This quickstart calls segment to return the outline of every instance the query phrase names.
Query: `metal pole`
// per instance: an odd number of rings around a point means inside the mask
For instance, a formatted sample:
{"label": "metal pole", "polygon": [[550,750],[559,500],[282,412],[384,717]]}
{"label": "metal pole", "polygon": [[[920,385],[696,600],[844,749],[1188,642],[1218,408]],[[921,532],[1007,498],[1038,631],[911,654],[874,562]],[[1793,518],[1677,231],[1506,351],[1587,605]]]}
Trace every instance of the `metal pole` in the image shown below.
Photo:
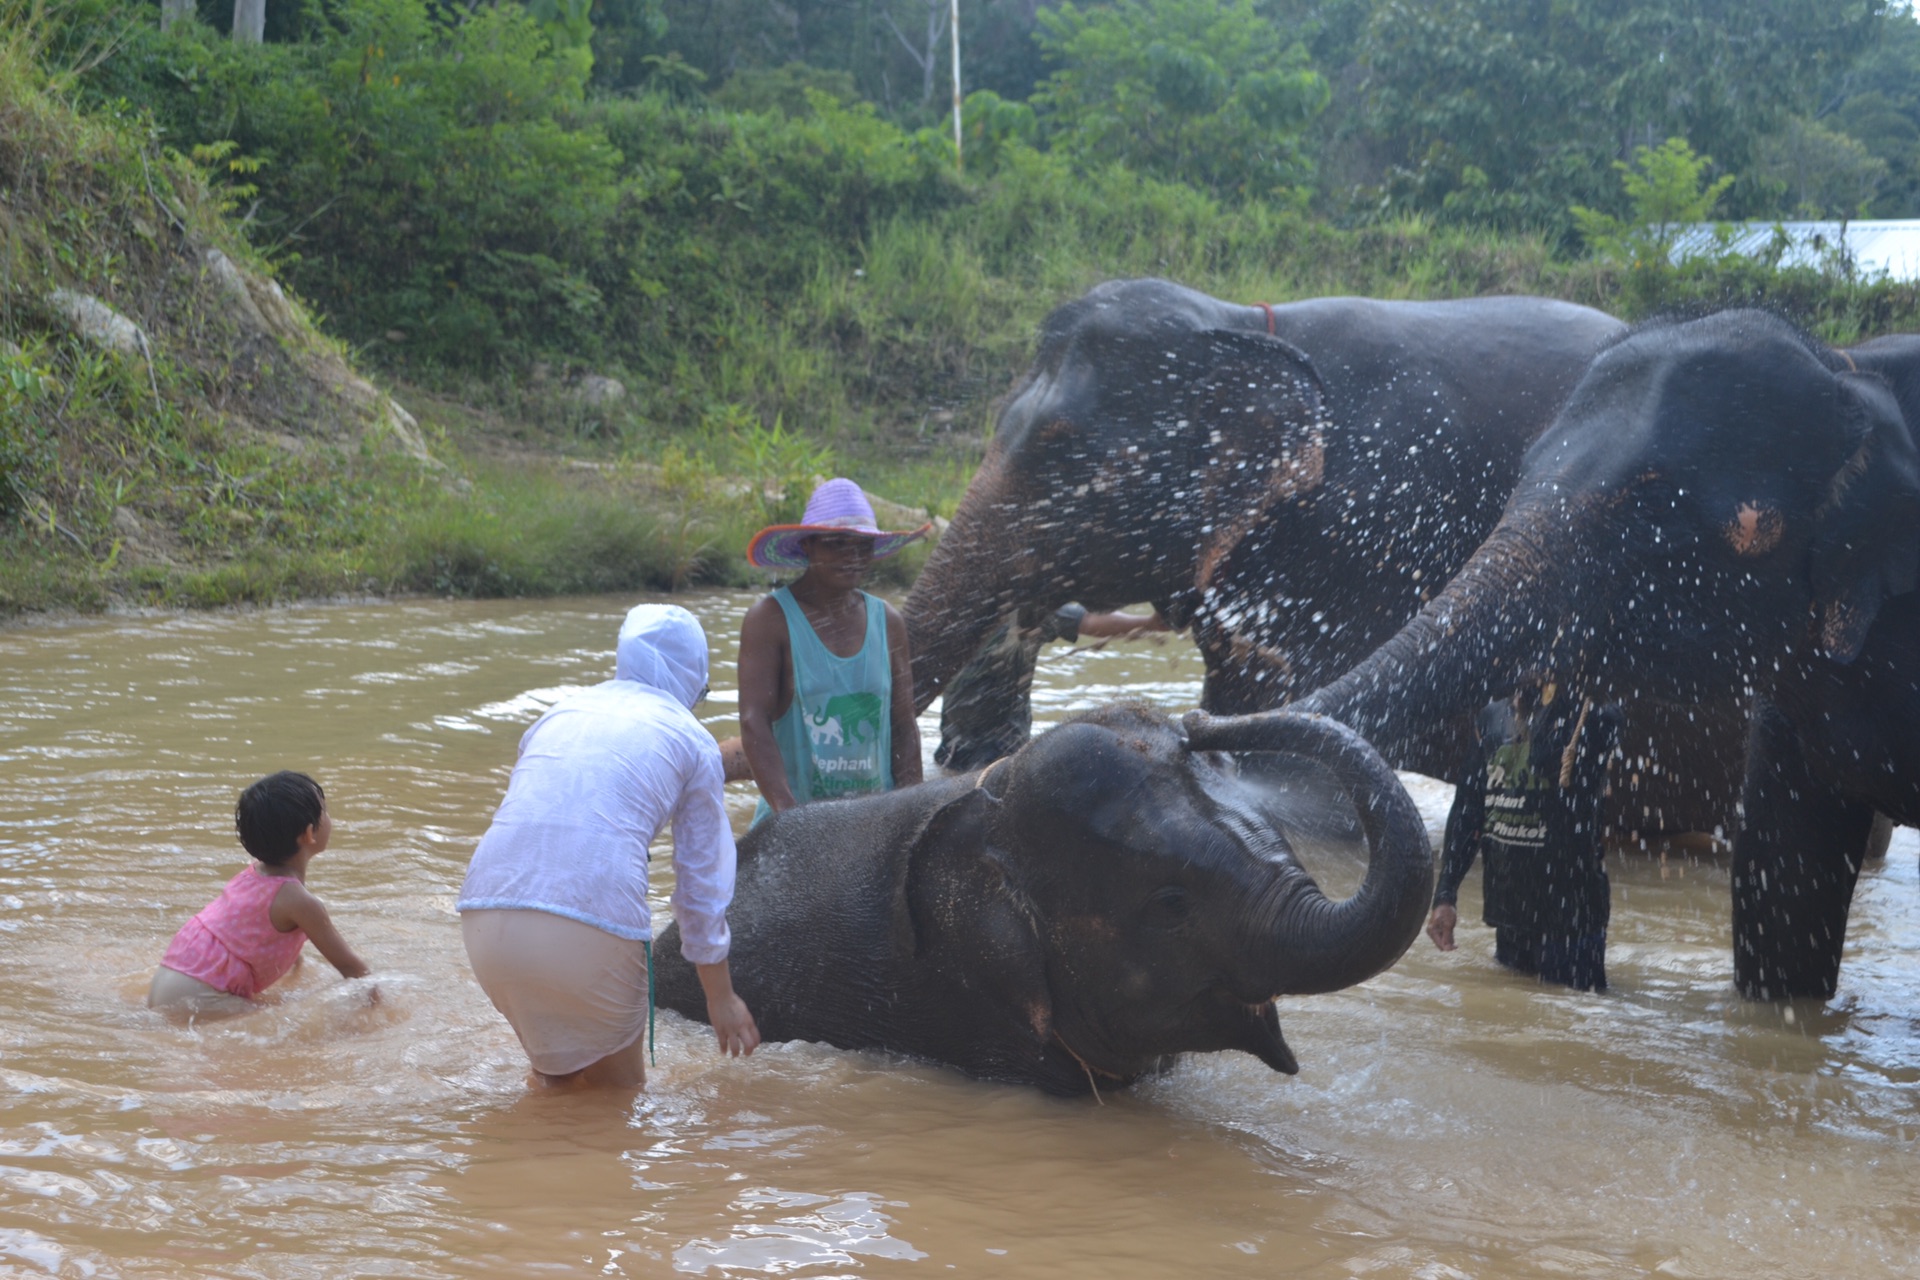
{"label": "metal pole", "polygon": [[962,91],[959,16],[959,0],[950,0],[950,17],[951,39],[953,123],[957,172],[963,167],[961,155],[962,139]]}

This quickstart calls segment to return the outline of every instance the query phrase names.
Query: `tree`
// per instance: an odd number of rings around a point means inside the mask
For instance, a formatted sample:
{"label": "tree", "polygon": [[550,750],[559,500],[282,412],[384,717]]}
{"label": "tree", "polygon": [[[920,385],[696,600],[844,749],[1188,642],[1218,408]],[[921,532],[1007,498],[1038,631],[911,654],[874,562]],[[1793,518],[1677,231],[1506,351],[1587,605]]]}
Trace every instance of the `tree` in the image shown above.
{"label": "tree", "polygon": [[1616,161],[1622,188],[1633,208],[1630,218],[1620,219],[1583,206],[1574,206],[1571,212],[1589,246],[1598,253],[1639,269],[1662,269],[1669,263],[1674,242],[1682,229],[1709,220],[1722,195],[1735,183],[1732,174],[1709,181],[1707,175],[1713,163],[1710,157],[1696,154],[1686,140],[1675,136],[1656,148],[1638,147],[1632,165]]}
{"label": "tree", "polygon": [[941,52],[950,22],[951,7],[948,0],[919,0],[920,11],[914,36],[909,36],[886,8],[880,11],[884,23],[921,74],[922,83],[920,101],[923,106],[932,102],[937,72],[941,65]]}
{"label": "tree", "polygon": [[[1393,172],[1387,185],[1395,202],[1460,218],[1566,227],[1566,207],[1576,202],[1620,209],[1621,193],[1606,181],[1611,164],[1672,135],[1688,137],[1736,171],[1746,171],[1758,141],[1814,107],[1821,86],[1858,55],[1889,17],[1887,0],[1390,0],[1381,0],[1360,45],[1367,76],[1364,112],[1371,132],[1387,145]],[[1766,196],[1758,185],[1733,192],[1735,204]]]}
{"label": "tree", "polygon": [[[945,0],[595,0],[596,27],[609,5],[643,3],[656,7],[664,22],[645,53],[679,58],[706,77],[706,84],[716,92],[738,71],[775,69],[797,62],[824,71],[850,73],[860,94],[905,124],[930,123],[944,112],[949,8]],[[1025,99],[1044,67],[1031,37],[1035,20],[1034,0],[966,0],[961,15],[969,88],[992,88],[1008,97]],[[618,83],[621,88],[647,77],[630,69]]]}
{"label": "tree", "polygon": [[1037,40],[1058,67],[1033,98],[1052,148],[1088,165],[1119,163],[1154,177],[1191,183],[1219,194],[1253,197],[1299,194],[1312,173],[1299,141],[1302,131],[1325,107],[1330,93],[1324,78],[1311,68],[1303,45],[1287,40],[1250,0],[1123,0],[1083,10],[1068,0],[1057,10],[1039,12]]}
{"label": "tree", "polygon": [[1783,192],[1785,213],[1807,219],[1861,217],[1890,173],[1888,162],[1873,155],[1861,141],[1819,122],[1795,116],[1777,133],[1763,140],[1756,146],[1753,174],[1757,180],[1771,183]]}
{"label": "tree", "polygon": [[265,0],[234,0],[231,34],[233,41],[238,44],[257,45],[263,42],[266,15]]}
{"label": "tree", "polygon": [[1868,210],[1873,216],[1895,218],[1920,216],[1920,24],[1910,12],[1890,14],[1863,55],[1829,82],[1813,120],[1862,144],[1870,155],[1888,167],[1878,183]]}

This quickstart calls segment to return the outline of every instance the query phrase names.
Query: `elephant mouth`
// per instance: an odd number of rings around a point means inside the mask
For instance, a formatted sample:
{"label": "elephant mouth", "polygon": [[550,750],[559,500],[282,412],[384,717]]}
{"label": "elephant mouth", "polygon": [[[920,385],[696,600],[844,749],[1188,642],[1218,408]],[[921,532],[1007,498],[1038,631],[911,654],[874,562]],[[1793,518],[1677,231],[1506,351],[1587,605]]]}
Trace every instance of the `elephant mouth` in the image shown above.
{"label": "elephant mouth", "polygon": [[1273,1070],[1288,1075],[1299,1074],[1299,1064],[1280,1027],[1276,1000],[1270,999],[1248,1001],[1223,986],[1210,989],[1190,1011],[1194,1023],[1203,1029],[1197,1037],[1189,1030],[1183,1052],[1241,1051],[1254,1056]]}
{"label": "elephant mouth", "polygon": [[1147,1034],[1146,1040],[1160,1044],[1156,1050],[1113,1053],[1108,1038],[1083,1025],[1071,1037],[1054,1024],[1050,1037],[1084,1075],[1095,1092],[1108,1084],[1124,1084],[1147,1072],[1164,1069],[1183,1053],[1241,1051],[1251,1054],[1277,1072],[1293,1076],[1299,1072],[1298,1061],[1282,1034],[1274,999],[1250,1003],[1217,986],[1203,994],[1181,1014],[1182,1029]]}
{"label": "elephant mouth", "polygon": [[1259,1005],[1241,1007],[1244,1011],[1246,1040],[1240,1047],[1261,1060],[1274,1070],[1289,1075],[1298,1074],[1299,1066],[1294,1054],[1285,1041],[1279,1023],[1276,1005],[1272,1000]]}

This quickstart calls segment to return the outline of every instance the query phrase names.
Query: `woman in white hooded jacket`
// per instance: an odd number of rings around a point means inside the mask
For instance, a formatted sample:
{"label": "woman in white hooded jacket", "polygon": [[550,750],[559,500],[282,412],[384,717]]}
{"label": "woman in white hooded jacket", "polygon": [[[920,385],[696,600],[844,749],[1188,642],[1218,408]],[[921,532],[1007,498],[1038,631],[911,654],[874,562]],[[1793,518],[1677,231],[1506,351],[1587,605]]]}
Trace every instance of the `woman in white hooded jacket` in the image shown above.
{"label": "woman in white hooded jacket", "polygon": [[752,1015],[733,989],[727,963],[731,939],[725,915],[734,887],[735,848],[723,801],[723,769],[719,746],[690,710],[707,692],[708,656],[705,634],[694,616],[675,605],[639,605],[629,612],[619,633],[615,678],[562,699],[525,732],[503,802],[474,854],[457,904],[469,960],[480,985],[517,1033],[532,1065],[531,1083],[550,1087],[575,1083],[635,1087],[645,1083],[643,1039],[647,1024],[651,918],[648,902],[648,847],[670,821],[676,882],[670,902],[682,936],[682,954],[697,967],[720,1048],[730,1055],[750,1054],[760,1041]]}

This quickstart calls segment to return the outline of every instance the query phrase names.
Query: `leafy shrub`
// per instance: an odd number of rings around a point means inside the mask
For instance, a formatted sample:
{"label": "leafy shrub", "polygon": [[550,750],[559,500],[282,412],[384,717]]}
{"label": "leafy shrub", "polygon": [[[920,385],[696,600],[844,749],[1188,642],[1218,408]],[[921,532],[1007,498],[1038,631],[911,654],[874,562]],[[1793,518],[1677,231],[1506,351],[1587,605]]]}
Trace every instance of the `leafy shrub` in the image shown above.
{"label": "leafy shrub", "polygon": [[1633,212],[1626,220],[1576,204],[1571,211],[1584,239],[1597,254],[1642,269],[1666,267],[1677,236],[1685,227],[1707,221],[1724,192],[1735,182],[1730,174],[1711,181],[1706,176],[1713,162],[1710,157],[1696,155],[1685,139],[1674,136],[1657,148],[1637,147],[1633,165],[1615,163]]}
{"label": "leafy shrub", "polygon": [[1091,166],[1121,163],[1140,173],[1193,185],[1218,195],[1265,199],[1302,199],[1310,170],[1299,136],[1331,99],[1326,80],[1309,66],[1304,46],[1286,43],[1271,19],[1250,0],[1126,0],[1082,8],[1069,1],[1038,14],[1040,45],[1060,66],[1034,96],[1053,147]]}
{"label": "leafy shrub", "polygon": [[144,24],[126,31],[126,47],[94,72],[92,92],[150,102],[163,133],[178,147],[226,148],[257,163],[256,237],[286,266],[298,286],[358,342],[399,344],[412,360],[450,365],[483,364],[552,348],[592,359],[601,355],[602,295],[589,267],[601,257],[607,222],[619,198],[617,154],[598,131],[568,118],[583,103],[589,59],[578,45],[554,46],[541,26],[517,5],[480,8],[458,23],[441,22],[415,0],[348,0],[305,40],[250,48],[236,47],[197,23],[180,23],[164,35]]}

